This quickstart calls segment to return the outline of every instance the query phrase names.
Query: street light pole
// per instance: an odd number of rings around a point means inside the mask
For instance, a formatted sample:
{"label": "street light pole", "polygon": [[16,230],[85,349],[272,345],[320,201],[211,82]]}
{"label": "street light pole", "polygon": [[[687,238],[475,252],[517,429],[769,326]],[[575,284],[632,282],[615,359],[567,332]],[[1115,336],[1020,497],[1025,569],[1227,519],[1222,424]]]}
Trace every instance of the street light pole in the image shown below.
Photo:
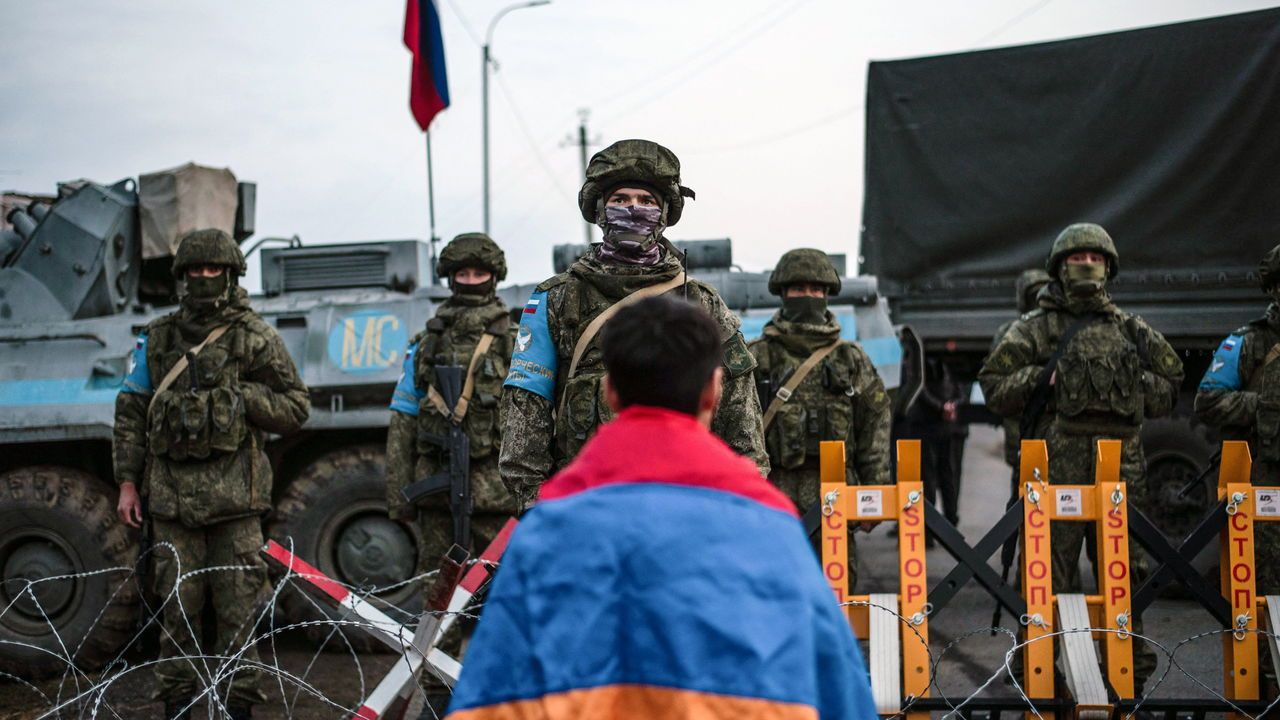
{"label": "street light pole", "polygon": [[489,135],[489,71],[492,60],[491,53],[492,37],[498,21],[507,14],[515,10],[540,6],[550,4],[551,0],[528,0],[505,7],[499,11],[489,23],[482,48],[482,118],[483,186],[483,230],[486,234],[490,232],[490,158]]}

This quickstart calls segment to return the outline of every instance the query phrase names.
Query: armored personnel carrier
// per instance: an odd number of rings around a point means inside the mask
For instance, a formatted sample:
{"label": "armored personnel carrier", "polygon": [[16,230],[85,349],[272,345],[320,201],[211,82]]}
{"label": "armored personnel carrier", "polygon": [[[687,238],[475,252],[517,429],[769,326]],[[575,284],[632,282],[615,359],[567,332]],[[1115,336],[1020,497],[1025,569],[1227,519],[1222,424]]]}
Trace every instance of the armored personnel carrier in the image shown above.
{"label": "armored personnel carrier", "polygon": [[[65,670],[69,661],[84,671],[110,661],[135,634],[145,596],[133,572],[141,539],[116,519],[111,457],[114,405],[139,329],[177,301],[169,268],[178,237],[193,228],[220,227],[244,242],[254,231],[254,185],[237,182],[229,170],[188,165],[107,185],[85,181],[61,184],[54,195],[4,195],[6,224],[0,236],[0,671],[31,677]],[[260,252],[263,291],[252,304],[280,333],[311,392],[312,412],[303,431],[268,443],[275,474],[275,510],[266,520],[267,533],[343,583],[369,588],[390,610],[412,611],[420,588],[397,584],[413,575],[417,562],[417,531],[387,519],[384,498],[384,455],[387,407],[410,338],[449,292],[433,282],[431,246],[416,239],[305,247],[296,239]],[[757,333],[777,300],[765,292],[767,274],[732,270],[731,244],[724,240],[682,243],[691,273],[717,285],[744,319],[744,330]],[[849,335],[881,349],[873,354],[891,386],[897,386],[898,344],[873,280],[851,279],[836,308]],[[278,606],[288,620],[306,619],[317,611],[296,593],[285,592]],[[510,306],[522,308],[531,288],[516,286],[501,291]],[[587,246],[558,248],[558,271]],[[271,238],[249,245],[250,254]]]}

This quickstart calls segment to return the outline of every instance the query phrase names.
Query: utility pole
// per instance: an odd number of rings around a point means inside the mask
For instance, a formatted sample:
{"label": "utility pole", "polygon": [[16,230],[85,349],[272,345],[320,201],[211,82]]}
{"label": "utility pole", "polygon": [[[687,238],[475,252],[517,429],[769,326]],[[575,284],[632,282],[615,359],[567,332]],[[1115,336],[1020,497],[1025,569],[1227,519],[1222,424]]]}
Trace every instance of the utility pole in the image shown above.
{"label": "utility pole", "polygon": [[[561,143],[562,147],[575,144],[579,147],[581,170],[581,177],[585,178],[588,164],[589,149],[591,145],[600,143],[599,137],[590,141],[588,137],[587,122],[590,112],[588,108],[580,108],[578,112],[579,118],[579,126],[576,140],[571,136],[567,138]],[[593,226],[588,222],[584,227],[586,242],[590,245],[593,241]]]}

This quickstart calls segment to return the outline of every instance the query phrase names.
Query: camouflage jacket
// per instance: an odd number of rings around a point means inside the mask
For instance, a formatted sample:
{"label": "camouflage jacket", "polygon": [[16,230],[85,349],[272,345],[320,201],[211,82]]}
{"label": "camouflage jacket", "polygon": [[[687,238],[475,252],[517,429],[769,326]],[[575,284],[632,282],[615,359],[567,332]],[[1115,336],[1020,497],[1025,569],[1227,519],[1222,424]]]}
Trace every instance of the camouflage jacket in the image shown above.
{"label": "camouflage jacket", "polygon": [[[486,334],[493,338],[487,351],[478,358],[474,375],[474,388],[461,426],[469,440],[474,511],[479,512],[512,512],[519,509],[502,484],[495,482],[495,473],[480,473],[484,461],[496,457],[502,438],[499,403],[516,333],[505,304],[492,295],[477,305],[465,304],[452,297],[443,303],[424,330],[411,340],[405,356],[403,374],[393,394],[387,444],[387,500],[392,517],[406,519],[413,515],[400,493],[410,483],[441,471],[448,461],[447,453],[432,439],[446,436],[451,422],[433,402],[429,391],[436,383],[434,368],[446,365],[459,365],[465,372],[480,341]],[[442,494],[424,500],[422,506],[447,509],[447,498]]]}
{"label": "camouflage jacket", "polygon": [[[1182,362],[1163,336],[1137,316],[1119,310],[1107,300],[1087,310],[1077,302],[1068,300],[1056,280],[1040,292],[1039,307],[1012,324],[985,361],[978,378],[991,411],[1009,418],[1020,418],[1033,394],[1042,371],[1056,349],[1063,333],[1091,310],[1097,318],[1081,329],[1059,359],[1047,406],[1036,426],[1036,436],[1048,440],[1052,473],[1063,448],[1072,444],[1090,448],[1090,438],[1109,437],[1124,440],[1131,471],[1141,473],[1141,452],[1137,434],[1145,418],[1164,416],[1172,411],[1183,374]],[[1069,474],[1058,473],[1054,481],[1092,482],[1092,462],[1074,463]]]}
{"label": "camouflage jacket", "polygon": [[[597,338],[591,342],[572,379],[568,373],[575,346],[583,330],[596,316],[633,291],[676,278],[682,267],[669,251],[655,267],[625,266],[601,263],[593,254],[579,260],[567,271],[544,282],[536,288],[524,310],[503,402],[505,410],[504,441],[499,464],[503,481],[525,504],[532,502],[541,484],[573,458],[599,425],[611,419],[600,382],[605,372]],[[740,332],[738,319],[726,306],[714,288],[692,278],[669,294],[683,294],[706,309],[721,327],[725,370],[722,400],[711,429],[739,453],[753,460],[764,474],[769,470],[761,429],[761,411],[750,373],[756,365]],[[555,418],[559,406],[563,406],[563,415]]]}
{"label": "camouflage jacket", "polygon": [[1272,304],[1263,317],[1237,330],[1222,342],[1199,386],[1195,399],[1195,411],[1204,422],[1220,429],[1225,439],[1248,441],[1254,459],[1253,478],[1255,483],[1272,484],[1280,467],[1280,362],[1275,361],[1280,354],[1280,306]]}
{"label": "camouflage jacket", "polygon": [[[817,473],[819,442],[826,440],[846,441],[846,479],[849,484],[890,484],[889,469],[890,402],[882,382],[868,356],[856,343],[844,341],[808,373],[787,401],[781,404],[765,435],[772,472],[805,468]],[[767,408],[800,364],[820,349],[839,340],[840,325],[829,312],[826,325],[797,324],[783,320],[778,312],[765,326],[762,337],[748,345],[757,362],[755,373],[761,406]]]}
{"label": "camouflage jacket", "polygon": [[[199,527],[239,517],[265,513],[271,506],[273,476],[264,448],[267,433],[286,435],[299,429],[307,419],[310,407],[308,393],[279,335],[250,308],[245,290],[238,289],[235,301],[212,317],[196,318],[184,309],[149,323],[139,336],[127,378],[116,402],[113,450],[115,480],[138,484],[149,501],[149,511],[155,518],[179,521],[190,527]],[[165,391],[155,393],[176,361],[222,324],[231,329],[196,355],[194,368],[187,367]]]}
{"label": "camouflage jacket", "polygon": [[[1005,417],[1002,423],[1004,439],[1004,452],[1005,462],[1012,467],[1017,466],[1019,455],[1020,434],[1019,417]],[[1000,326],[995,333],[989,352],[993,352],[1001,340],[1017,320],[1010,320]]]}

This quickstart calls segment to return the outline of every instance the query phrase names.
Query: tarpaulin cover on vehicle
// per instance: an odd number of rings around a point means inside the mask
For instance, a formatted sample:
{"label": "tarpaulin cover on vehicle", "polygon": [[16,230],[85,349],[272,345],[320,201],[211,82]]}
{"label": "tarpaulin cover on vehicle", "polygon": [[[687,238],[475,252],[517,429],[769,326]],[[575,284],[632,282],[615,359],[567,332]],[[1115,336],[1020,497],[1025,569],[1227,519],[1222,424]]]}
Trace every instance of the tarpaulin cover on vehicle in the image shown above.
{"label": "tarpaulin cover on vehicle", "polygon": [[176,168],[140,175],[138,192],[142,233],[143,259],[166,257],[173,254],[181,237],[192,230],[218,228],[230,234],[234,233],[238,199],[236,178],[229,169],[204,167],[190,162]]}
{"label": "tarpaulin cover on vehicle", "polygon": [[1249,258],[1251,265],[1280,239],[1280,10],[1269,10],[1199,21],[1020,47],[870,64],[868,76],[863,254],[865,271],[897,281],[949,278],[1014,276],[1024,268],[1041,266],[1054,236],[1070,222],[1102,223],[1115,238],[1123,270],[1223,268],[1223,257]]}

